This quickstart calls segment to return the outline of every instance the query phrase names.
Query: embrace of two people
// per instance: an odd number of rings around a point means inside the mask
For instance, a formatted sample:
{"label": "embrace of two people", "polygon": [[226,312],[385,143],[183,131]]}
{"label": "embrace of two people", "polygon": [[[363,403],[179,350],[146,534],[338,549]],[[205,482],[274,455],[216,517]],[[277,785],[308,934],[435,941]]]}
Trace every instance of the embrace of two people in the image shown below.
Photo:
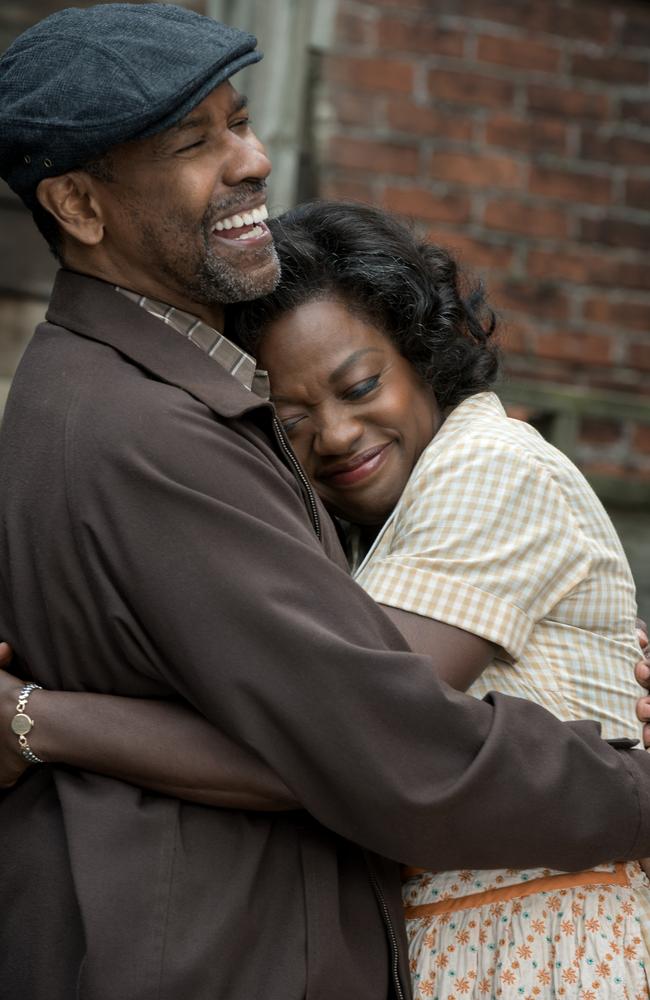
{"label": "embrace of two people", "polygon": [[636,859],[650,854],[650,759],[635,744],[635,595],[629,568],[611,523],[579,471],[529,427],[506,416],[493,390],[498,368],[493,317],[480,288],[468,288],[448,252],[418,240],[399,222],[370,207],[314,202],[266,223],[267,158],[230,77],[260,57],[252,36],[171,4],[109,4],[57,12],[19,37],[0,60],[0,173],[23,199],[61,264],[47,314],[16,372],[0,438],[0,635],[16,651],[10,673],[0,671],[0,902],[0,988],[36,1000],[297,1000],[491,997],[647,998],[649,883]]}

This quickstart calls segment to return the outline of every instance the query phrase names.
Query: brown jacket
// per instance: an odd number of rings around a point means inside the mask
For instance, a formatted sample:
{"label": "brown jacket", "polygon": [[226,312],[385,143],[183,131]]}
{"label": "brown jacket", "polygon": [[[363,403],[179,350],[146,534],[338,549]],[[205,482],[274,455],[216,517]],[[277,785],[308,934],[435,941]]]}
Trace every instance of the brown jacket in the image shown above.
{"label": "brown jacket", "polygon": [[7,407],[0,448],[0,635],[13,643],[43,685],[184,700],[265,759],[305,805],[305,811],[270,815],[207,808],[148,793],[118,781],[57,767],[36,768],[0,801],[0,993],[36,1000],[377,1000],[409,992],[396,861],[443,868],[542,865],[571,869],[608,859],[650,854],[650,760],[644,753],[616,751],[600,741],[593,724],[561,724],[539,707],[497,695],[484,703],[456,694],[439,683],[428,659],[408,652],[400,635],[347,574],[333,527],[321,508],[322,540],[317,539],[301,488],[280,453],[272,428],[272,409],[244,389],[204,354],[104,283],[65,271],[59,274],[48,314],[24,356]]}

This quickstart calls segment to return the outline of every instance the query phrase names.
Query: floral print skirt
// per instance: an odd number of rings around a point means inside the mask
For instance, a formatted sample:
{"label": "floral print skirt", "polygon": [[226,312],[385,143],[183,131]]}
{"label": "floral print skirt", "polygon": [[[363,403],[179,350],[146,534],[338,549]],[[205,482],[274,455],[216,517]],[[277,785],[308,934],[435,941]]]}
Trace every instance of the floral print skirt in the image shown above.
{"label": "floral print skirt", "polygon": [[564,874],[547,869],[486,871],[472,870],[438,873],[406,869],[403,890],[414,1000],[594,1000],[648,1000],[650,996],[650,959],[642,930],[642,920],[649,896],[648,881],[637,863],[601,865],[588,872]]}

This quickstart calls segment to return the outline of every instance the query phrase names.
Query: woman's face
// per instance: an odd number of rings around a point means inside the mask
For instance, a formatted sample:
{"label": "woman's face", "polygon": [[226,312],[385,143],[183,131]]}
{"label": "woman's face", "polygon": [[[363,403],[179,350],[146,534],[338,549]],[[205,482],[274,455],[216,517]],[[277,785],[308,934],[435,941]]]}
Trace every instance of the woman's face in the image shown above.
{"label": "woman's face", "polygon": [[347,520],[366,525],[381,524],[397,503],[418,457],[439,428],[442,419],[433,392],[380,329],[351,312],[337,299],[311,301],[280,317],[266,330],[258,354],[258,364],[268,370],[277,413],[306,472],[329,510]]}

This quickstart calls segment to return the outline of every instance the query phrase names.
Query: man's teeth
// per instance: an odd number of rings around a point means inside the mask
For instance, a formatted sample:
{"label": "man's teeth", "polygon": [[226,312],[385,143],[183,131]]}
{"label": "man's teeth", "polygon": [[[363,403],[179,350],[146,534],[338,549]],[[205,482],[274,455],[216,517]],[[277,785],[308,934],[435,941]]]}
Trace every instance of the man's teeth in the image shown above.
{"label": "man's teeth", "polygon": [[255,228],[237,237],[233,237],[234,241],[243,241],[260,237],[264,234],[264,230],[259,226],[255,226]]}
{"label": "man's teeth", "polygon": [[[255,208],[250,211],[235,215],[217,222],[215,227],[216,231],[229,230],[233,228],[239,228],[264,222],[268,217],[268,211],[265,204],[259,208]],[[260,230],[256,235],[261,235],[264,230]]]}

